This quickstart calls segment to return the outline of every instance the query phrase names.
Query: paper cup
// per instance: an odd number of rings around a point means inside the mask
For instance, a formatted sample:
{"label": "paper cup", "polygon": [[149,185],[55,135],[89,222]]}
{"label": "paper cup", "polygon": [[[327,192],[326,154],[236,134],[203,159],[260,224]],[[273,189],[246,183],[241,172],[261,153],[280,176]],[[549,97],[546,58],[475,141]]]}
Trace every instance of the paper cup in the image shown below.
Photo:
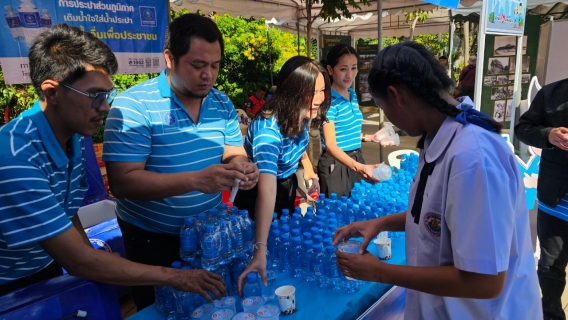
{"label": "paper cup", "polygon": [[391,248],[391,239],[387,237],[385,242],[379,242],[379,239],[375,239],[374,242],[378,252],[377,257],[381,260],[387,260],[391,258],[392,251]]}
{"label": "paper cup", "polygon": [[280,310],[284,315],[288,315],[293,313],[296,311],[295,292],[295,286],[285,285],[287,286],[282,286],[275,290],[275,293],[278,299]]}

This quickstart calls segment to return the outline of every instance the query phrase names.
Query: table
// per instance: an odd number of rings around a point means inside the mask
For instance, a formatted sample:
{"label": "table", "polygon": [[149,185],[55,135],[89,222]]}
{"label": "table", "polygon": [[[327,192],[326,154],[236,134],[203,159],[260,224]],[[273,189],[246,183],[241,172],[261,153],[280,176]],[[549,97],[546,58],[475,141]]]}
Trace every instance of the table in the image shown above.
{"label": "table", "polygon": [[[351,294],[340,291],[321,289],[312,283],[307,283],[301,278],[294,278],[289,273],[277,275],[275,288],[284,285],[293,285],[296,289],[296,303],[297,311],[291,315],[281,315],[279,319],[290,320],[317,319],[355,319],[370,307],[390,289],[393,285],[379,283],[365,282],[361,285],[358,292]],[[404,237],[392,238],[392,256],[390,260],[384,261],[392,264],[403,265],[406,263]],[[131,320],[163,319],[162,315],[157,312],[154,305],[152,305],[127,318]],[[376,249],[372,243],[368,248],[371,253],[376,254]],[[277,301],[272,301],[273,304],[277,304]]]}

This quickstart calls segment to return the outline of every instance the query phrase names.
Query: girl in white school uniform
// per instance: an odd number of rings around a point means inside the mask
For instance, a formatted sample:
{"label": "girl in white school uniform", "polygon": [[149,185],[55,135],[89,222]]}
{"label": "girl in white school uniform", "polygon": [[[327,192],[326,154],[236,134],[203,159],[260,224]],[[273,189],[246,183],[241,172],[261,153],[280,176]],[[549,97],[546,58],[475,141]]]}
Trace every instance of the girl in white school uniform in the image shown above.
{"label": "girl in white school uniform", "polygon": [[[530,239],[529,218],[524,192],[523,178],[520,174],[515,157],[500,135],[501,125],[474,109],[472,101],[466,97],[455,100],[447,92],[452,83],[444,69],[424,46],[413,42],[404,42],[383,49],[376,58],[369,75],[370,90],[377,105],[382,108],[390,121],[411,136],[422,136],[418,146],[421,150],[418,172],[411,186],[408,211],[365,222],[357,222],[337,230],[334,240],[335,244],[344,238],[364,237],[360,254],[337,253],[337,264],[345,275],[358,279],[392,284],[407,288],[405,319],[543,319],[538,283]],[[406,266],[391,265],[380,261],[365,250],[370,242],[380,231],[406,231]]]}

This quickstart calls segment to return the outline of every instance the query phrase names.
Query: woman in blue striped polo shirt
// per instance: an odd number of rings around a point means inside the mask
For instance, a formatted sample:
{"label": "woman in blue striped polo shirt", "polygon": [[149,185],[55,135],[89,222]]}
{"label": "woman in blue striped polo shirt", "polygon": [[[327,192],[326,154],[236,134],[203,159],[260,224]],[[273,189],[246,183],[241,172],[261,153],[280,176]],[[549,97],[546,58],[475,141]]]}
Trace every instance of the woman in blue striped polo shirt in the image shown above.
{"label": "woman in blue striped polo shirt", "polygon": [[239,190],[233,204],[241,209],[247,209],[256,223],[255,231],[256,241],[254,257],[239,279],[239,292],[241,292],[246,274],[256,271],[260,273],[264,283],[266,283],[266,243],[273,212],[281,213],[282,209],[293,211],[298,183],[295,173],[301,160],[304,170],[304,177],[306,181],[317,178],[306,152],[309,140],[309,126],[312,121],[320,122],[324,119],[330,104],[330,81],[326,71],[318,62],[306,57],[298,56],[290,59],[284,64],[279,74],[280,83],[273,97],[263,107],[249,126],[245,144],[245,149],[249,158],[258,166],[260,173],[258,184],[251,190]]}
{"label": "woman in blue striped polo shirt", "polygon": [[372,183],[379,181],[372,174],[372,170],[378,165],[366,165],[360,149],[362,141],[371,141],[372,135],[362,135],[362,124],[363,116],[360,110],[356,94],[351,87],[358,73],[357,67],[358,61],[357,53],[353,47],[345,44],[338,44],[331,48],[327,56],[327,70],[332,78],[332,102],[327,114],[327,120],[321,128],[322,144],[323,152],[318,163],[318,173],[321,190],[328,198],[331,193],[336,193],[339,197],[343,195],[349,195],[355,183],[364,179]]}

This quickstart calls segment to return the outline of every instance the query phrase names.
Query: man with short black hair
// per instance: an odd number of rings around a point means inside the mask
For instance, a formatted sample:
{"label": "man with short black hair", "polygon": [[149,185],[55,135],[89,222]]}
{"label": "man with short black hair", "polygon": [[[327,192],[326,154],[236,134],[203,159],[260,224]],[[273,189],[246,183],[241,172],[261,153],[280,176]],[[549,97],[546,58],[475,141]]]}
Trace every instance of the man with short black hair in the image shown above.
{"label": "man with short black hair", "polygon": [[0,295],[62,274],[62,266],[72,275],[117,285],[149,285],[172,286],[181,290],[199,293],[207,299],[212,300],[205,291],[210,291],[219,297],[226,294],[222,278],[215,274],[202,270],[178,270],[135,263],[108,252],[94,249],[86,235],[77,214],[88,189],[85,165],[84,137],[95,134],[103,122],[104,115],[117,92],[111,79],[118,67],[116,59],[109,47],[90,33],[64,25],[57,25],[37,37],[29,53],[30,76],[39,98],[33,107],[23,113],[0,129],[0,266]]}
{"label": "man with short black hair", "polygon": [[[167,266],[179,259],[180,232],[184,219],[215,207],[221,203],[221,191],[235,186],[235,179],[240,179],[240,189],[249,189],[256,185],[259,173],[255,164],[249,162],[244,147],[235,108],[226,94],[213,88],[219,72],[223,50],[223,36],[212,19],[194,14],[186,14],[175,19],[170,23],[166,37],[164,53],[167,68],[159,76],[131,88],[117,97],[106,121],[103,154],[112,193],[117,199],[117,214],[128,258],[134,261],[156,265]],[[152,287],[137,287],[132,290],[133,300],[140,310],[154,302],[154,292]]]}

